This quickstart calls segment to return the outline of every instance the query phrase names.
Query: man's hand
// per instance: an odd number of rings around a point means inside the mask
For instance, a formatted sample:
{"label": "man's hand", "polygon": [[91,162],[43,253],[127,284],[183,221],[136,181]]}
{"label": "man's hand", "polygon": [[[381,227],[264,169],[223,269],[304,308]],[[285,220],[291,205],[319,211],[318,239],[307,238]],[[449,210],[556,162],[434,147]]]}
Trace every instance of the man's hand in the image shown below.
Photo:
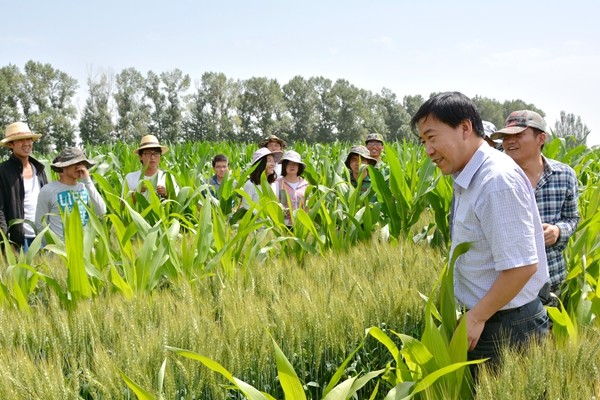
{"label": "man's hand", "polygon": [[77,179],[86,179],[90,177],[89,172],[87,168],[84,164],[81,164],[76,167],[76,172],[79,178]]}
{"label": "man's hand", "polygon": [[485,325],[486,321],[478,318],[473,312],[473,310],[469,310],[462,318],[466,318],[467,328],[468,350],[471,351],[475,348],[478,342]]}
{"label": "man's hand", "polygon": [[156,191],[159,196],[164,198],[165,197],[167,196],[167,192],[165,186],[159,185],[157,185]]}
{"label": "man's hand", "polygon": [[560,235],[560,230],[558,226],[545,223],[542,224],[543,228],[545,245],[552,245],[556,243]]}

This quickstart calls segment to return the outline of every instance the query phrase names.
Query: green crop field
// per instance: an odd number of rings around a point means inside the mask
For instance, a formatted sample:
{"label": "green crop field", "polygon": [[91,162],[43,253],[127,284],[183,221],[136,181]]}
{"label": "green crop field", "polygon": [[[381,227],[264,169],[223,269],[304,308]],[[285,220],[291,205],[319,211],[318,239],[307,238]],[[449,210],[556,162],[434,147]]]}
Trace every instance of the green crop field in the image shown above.
{"label": "green crop field", "polygon": [[[600,152],[583,147],[569,148],[558,138],[544,147],[545,154],[573,166],[580,180],[580,224],[566,251],[568,275],[561,298],[565,306],[551,309],[553,336],[521,353],[506,352],[502,368],[494,374],[484,370],[474,389],[467,373],[465,327],[457,322],[450,276],[452,263],[446,256],[449,241],[447,216],[452,194],[451,179],[441,176],[417,144],[392,143],[385,146],[385,169],[369,169],[374,191],[364,193],[351,187],[343,161],[349,145],[294,145],[307,164],[305,176],[310,183],[306,210],[297,210],[292,231],[285,225],[283,211],[274,195],[264,195],[244,216],[234,213],[256,146],[225,143],[185,143],[173,145],[160,164],[169,174],[170,200],[139,196],[136,202],[121,198],[124,175],[141,167],[130,146],[119,144],[86,149],[98,164],[91,175],[107,204],[108,214],[81,227],[80,219],[65,215],[65,240],[42,231],[27,254],[7,252],[0,263],[0,399],[233,399],[347,399],[458,398],[505,399],[587,399],[600,397],[600,330],[596,316],[600,314]],[[231,159],[231,171],[217,201],[207,194],[210,162],[215,153],[224,153]],[[175,195],[173,181],[181,188]]]}

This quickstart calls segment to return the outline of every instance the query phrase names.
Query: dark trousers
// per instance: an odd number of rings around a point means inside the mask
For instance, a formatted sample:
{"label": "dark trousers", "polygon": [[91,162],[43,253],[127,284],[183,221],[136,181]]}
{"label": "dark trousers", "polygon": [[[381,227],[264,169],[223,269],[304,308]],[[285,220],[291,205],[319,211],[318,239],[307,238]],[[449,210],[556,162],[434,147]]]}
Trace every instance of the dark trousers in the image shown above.
{"label": "dark trousers", "polygon": [[495,313],[485,324],[483,331],[477,344],[474,350],[468,353],[469,360],[473,360],[485,358],[491,358],[486,364],[493,366],[497,365],[501,348],[505,346],[516,347],[521,347],[526,345],[531,339],[545,337],[548,333],[548,315],[538,296],[531,302],[519,307],[507,310],[501,310]]}

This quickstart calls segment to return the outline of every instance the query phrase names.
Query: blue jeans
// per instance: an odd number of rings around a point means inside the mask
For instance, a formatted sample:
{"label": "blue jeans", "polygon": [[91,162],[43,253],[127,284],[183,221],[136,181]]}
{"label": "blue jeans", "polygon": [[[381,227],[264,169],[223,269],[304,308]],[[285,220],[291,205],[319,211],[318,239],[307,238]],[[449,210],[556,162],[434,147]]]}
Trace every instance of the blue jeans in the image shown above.
{"label": "blue jeans", "polygon": [[546,310],[538,297],[533,301],[522,306],[508,310],[501,310],[495,313],[485,324],[483,331],[477,344],[474,350],[468,353],[469,360],[485,358],[491,358],[486,364],[497,365],[499,355],[502,347],[506,346],[515,347],[524,347],[532,339],[545,337],[548,333],[548,326],[549,320]]}

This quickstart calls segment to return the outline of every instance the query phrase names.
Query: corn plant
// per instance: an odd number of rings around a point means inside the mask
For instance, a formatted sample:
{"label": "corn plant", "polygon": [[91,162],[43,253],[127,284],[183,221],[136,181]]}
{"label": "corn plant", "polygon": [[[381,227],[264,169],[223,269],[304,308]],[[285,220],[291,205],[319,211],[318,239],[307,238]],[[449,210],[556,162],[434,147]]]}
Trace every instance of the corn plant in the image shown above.
{"label": "corn plant", "polygon": [[22,248],[15,252],[11,243],[2,231],[0,231],[7,266],[2,280],[0,280],[0,303],[18,307],[21,311],[30,312],[29,297],[35,293],[39,279],[46,277],[34,267],[34,257],[39,252],[42,242],[42,235],[38,235],[34,240],[29,248],[28,252],[24,253]]}
{"label": "corn plant", "polygon": [[425,309],[425,327],[421,341],[405,334],[392,331],[402,342],[402,349],[398,349],[392,339],[378,327],[369,328],[366,333],[381,342],[391,353],[395,367],[395,374],[387,374],[386,379],[393,388],[385,399],[409,399],[420,393],[426,398],[464,399],[473,397],[471,378],[468,365],[481,363],[486,360],[467,361],[467,352],[468,348],[466,319],[457,319],[458,312],[453,289],[453,268],[457,257],[469,250],[470,244],[464,243],[456,246],[449,264],[444,270],[436,286],[440,286],[439,296],[440,312],[435,306],[431,295],[427,301]]}
{"label": "corn plant", "polygon": [[[339,383],[349,362],[359,349],[364,345],[364,340],[344,361],[336,371],[323,393],[323,400],[347,400],[355,397],[358,391],[364,387],[368,382],[379,377],[388,371],[388,367],[375,371],[369,372],[362,376],[351,377]],[[250,384],[236,377],[220,363],[198,353],[166,345],[166,349],[179,356],[197,361],[213,371],[218,373],[228,380],[231,384],[229,388],[238,391],[250,400],[276,400],[273,396],[256,388]],[[286,399],[300,400],[307,399],[304,387],[292,365],[274,339],[271,338],[275,352],[275,358],[279,381]],[[140,400],[153,400],[154,398],[149,392],[136,383],[125,374],[121,372],[121,376],[129,387]],[[164,371],[167,360],[165,360],[159,374],[159,392],[161,392],[161,382],[164,377]],[[377,384],[370,397],[372,400],[378,392],[379,384]]]}

